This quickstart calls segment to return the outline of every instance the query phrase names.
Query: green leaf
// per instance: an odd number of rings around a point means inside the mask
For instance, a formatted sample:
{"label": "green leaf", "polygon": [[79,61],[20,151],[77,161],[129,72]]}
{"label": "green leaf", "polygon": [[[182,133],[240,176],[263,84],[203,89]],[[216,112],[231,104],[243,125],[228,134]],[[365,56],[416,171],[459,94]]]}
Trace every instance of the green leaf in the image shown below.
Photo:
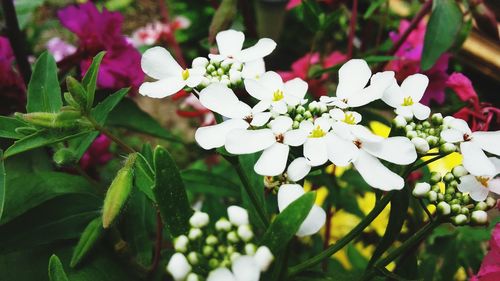
{"label": "green leaf", "polygon": [[160,146],[157,146],[154,151],[155,181],[155,185],[153,190],[162,218],[170,233],[175,237],[186,233],[189,229],[189,218],[193,212],[189,204],[184,184],[178,169],[174,161],[168,151]]}
{"label": "green leaf", "polygon": [[378,8],[384,3],[385,3],[385,0],[374,0],[376,1],[372,1],[363,16],[364,19],[368,19],[373,13]]}
{"label": "green leaf", "polygon": [[182,178],[186,186],[189,191],[194,193],[211,194],[217,195],[223,197],[231,197],[235,198],[239,197],[240,193],[240,186],[230,180],[225,178],[221,175],[218,175],[207,171],[194,169],[188,169],[181,172]]}
{"label": "green leaf", "polygon": [[156,199],[153,193],[154,181],[154,172],[148,162],[142,154],[138,153],[135,163],[134,181],[134,185],[148,197],[151,201],[156,202]]}
{"label": "green leaf", "polygon": [[83,261],[95,247],[97,243],[100,239],[102,235],[103,231],[101,224],[101,218],[97,217],[89,223],[83,232],[73,252],[70,264],[71,268],[75,267]]}
{"label": "green leaf", "polygon": [[[259,175],[254,172],[254,166],[260,156],[260,153],[251,154],[243,155],[238,156],[239,162],[249,181],[251,188],[253,188],[257,198],[258,204],[260,206],[265,210],[267,209],[264,194],[265,189],[264,184],[263,177]],[[251,202],[248,194],[242,186],[241,191],[241,196],[247,210],[248,210],[253,222],[260,223],[262,222],[258,217],[257,211],[254,206]],[[260,226],[264,226],[262,223]]]}
{"label": "green leaf", "polygon": [[424,45],[422,54],[421,65],[422,70],[425,71],[431,68],[443,53],[453,46],[462,25],[462,13],[457,3],[453,0],[435,0],[433,3],[433,8],[427,27],[424,40]]}
{"label": "green leaf", "polygon": [[1,221],[3,213],[5,203],[6,187],[6,175],[4,161],[3,156],[3,152],[0,148],[0,221]]}
{"label": "green leaf", "polygon": [[268,246],[272,253],[275,255],[282,250],[293,237],[302,223],[308,215],[314,203],[316,194],[313,192],[308,192],[293,202],[280,213],[271,224],[265,233],[260,244]]}
{"label": "green leaf", "polygon": [[92,132],[88,130],[82,131],[71,132],[58,130],[59,129],[43,129],[31,135],[25,137],[14,142],[5,152],[4,157],[7,158],[17,154],[21,153],[38,148],[61,142],[82,136],[87,135]]}
{"label": "green leaf", "polygon": [[69,280],[65,272],[61,262],[59,258],[55,255],[50,256],[49,264],[48,273],[50,281],[69,281]]}
{"label": "green leaf", "polygon": [[32,76],[28,85],[27,96],[27,112],[58,112],[62,106],[61,91],[57,75],[57,66],[55,60],[48,52],[44,52],[38,59],[35,64]]}
{"label": "green leaf", "polygon": [[100,64],[106,52],[102,51],[103,52],[98,53],[93,59],[92,63],[86,73],[82,80],[82,84],[86,91],[87,97],[87,104],[86,108],[91,108],[93,105],[94,98],[95,94],[97,79]]}
{"label": "green leaf", "polygon": [[162,127],[159,123],[148,114],[140,109],[135,102],[129,99],[126,99],[119,103],[116,107],[109,115],[106,124],[112,126],[122,127],[127,129],[157,137],[167,140],[180,142],[181,140]]}
{"label": "green leaf", "polygon": [[377,245],[377,246],[368,264],[368,267],[371,267],[393,243],[397,240],[400,233],[403,227],[405,219],[406,219],[409,205],[410,194],[408,194],[408,188],[404,189],[396,192],[392,198],[390,204],[390,212],[388,224],[384,235]]}
{"label": "green leaf", "polygon": [[16,118],[4,116],[0,116],[0,138],[15,139],[19,139],[24,137],[25,136],[15,131],[17,127],[24,127],[28,125],[24,122]]}
{"label": "green leaf", "polygon": [[24,29],[29,22],[31,21],[33,13],[39,7],[43,4],[45,0],[16,0],[14,3],[17,17],[18,19],[19,25],[21,29]]}

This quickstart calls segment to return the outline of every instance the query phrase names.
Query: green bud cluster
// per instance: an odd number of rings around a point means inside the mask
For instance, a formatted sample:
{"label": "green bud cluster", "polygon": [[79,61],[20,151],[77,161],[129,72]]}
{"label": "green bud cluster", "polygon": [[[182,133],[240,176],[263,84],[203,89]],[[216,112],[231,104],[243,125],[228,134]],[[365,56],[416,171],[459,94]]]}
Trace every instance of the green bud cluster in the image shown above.
{"label": "green bud cluster", "polygon": [[[416,198],[426,199],[432,204],[436,206],[437,215],[445,220],[458,226],[467,225],[484,225],[488,223],[486,211],[492,209],[496,204],[496,200],[489,196],[483,201],[477,202],[471,199],[468,193],[463,193],[458,190],[458,186],[460,182],[460,178],[468,173],[463,166],[460,165],[453,168],[452,171],[442,175],[438,172],[432,172],[428,183],[418,183],[415,187],[413,194]],[[445,184],[444,192],[441,192],[440,183]]]}
{"label": "green bud cluster", "polygon": [[289,116],[293,121],[294,119],[293,126],[293,130],[299,128],[301,122],[305,120],[312,122],[314,122],[314,119],[319,117],[324,114],[328,114],[328,110],[327,106],[323,103],[315,101],[310,102],[302,105],[293,106],[289,106],[286,116]]}
{"label": "green bud cluster", "polygon": [[226,85],[231,88],[241,88],[243,85],[243,80],[241,77],[241,73],[243,66],[242,64],[237,62],[226,60],[222,61],[210,60],[206,65],[205,70],[206,68],[205,80],[204,78],[199,86],[201,89],[212,83],[221,83]]}

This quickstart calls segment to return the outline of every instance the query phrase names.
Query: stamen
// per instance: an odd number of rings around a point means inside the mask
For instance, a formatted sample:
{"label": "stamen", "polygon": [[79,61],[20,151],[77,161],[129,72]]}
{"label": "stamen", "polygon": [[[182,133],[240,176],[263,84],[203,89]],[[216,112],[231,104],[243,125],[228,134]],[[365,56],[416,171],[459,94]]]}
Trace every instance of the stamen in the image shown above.
{"label": "stamen", "polygon": [[284,136],[283,134],[279,134],[275,136],[276,142],[281,143],[285,142],[284,141]]}
{"label": "stamen", "polygon": [[309,138],[318,138],[322,137],[326,135],[326,132],[324,130],[323,131],[319,125],[312,130],[309,136]]}
{"label": "stamen", "polygon": [[484,186],[482,187],[488,188],[490,178],[488,177],[480,176],[476,176],[477,181],[478,181]]}
{"label": "stamen", "polygon": [[352,113],[346,113],[343,121],[344,122],[348,124],[352,125],[356,124],[356,122],[355,118]]}
{"label": "stamen", "polygon": [[414,103],[411,96],[407,96],[409,97],[405,97],[403,102],[402,106],[410,106],[414,104]]}
{"label": "stamen", "polygon": [[464,134],[463,136],[463,140],[465,141],[469,141],[473,138],[468,134]]}
{"label": "stamen", "polygon": [[272,100],[276,102],[277,101],[279,101],[284,98],[284,94],[283,91],[278,89],[279,90],[276,90],[273,94],[273,98]]}
{"label": "stamen", "polygon": [[182,71],[182,76],[183,80],[187,80],[188,79],[190,75],[188,69],[186,69]]}
{"label": "stamen", "polygon": [[251,123],[253,120],[253,116],[251,115],[244,117],[243,120],[250,124],[251,124]]}
{"label": "stamen", "polygon": [[362,142],[360,140],[356,140],[352,142],[357,146],[355,147],[361,148],[362,146]]}

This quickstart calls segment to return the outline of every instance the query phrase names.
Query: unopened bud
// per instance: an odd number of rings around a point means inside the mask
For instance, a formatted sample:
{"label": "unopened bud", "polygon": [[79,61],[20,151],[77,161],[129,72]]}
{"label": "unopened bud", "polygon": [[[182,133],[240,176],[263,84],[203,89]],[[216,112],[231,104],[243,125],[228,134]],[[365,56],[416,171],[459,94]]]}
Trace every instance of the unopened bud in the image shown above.
{"label": "unopened bud", "polygon": [[198,255],[196,252],[190,252],[187,257],[187,258],[190,263],[190,264],[194,265],[198,264],[199,260]]}
{"label": "unopened bud", "polygon": [[451,219],[453,224],[459,226],[463,225],[467,223],[467,216],[466,216],[463,214],[459,214]]}
{"label": "unopened bud", "polygon": [[191,271],[191,266],[186,258],[183,254],[179,253],[175,253],[170,259],[166,268],[167,270],[172,276],[176,281],[184,280],[186,277]]}
{"label": "unopened bud", "polygon": [[453,175],[457,178],[459,178],[468,174],[468,171],[461,165],[457,165],[459,166],[455,166],[452,170]]}
{"label": "unopened bud", "polygon": [[443,202],[438,203],[437,206],[438,213],[445,216],[449,215],[451,212],[451,206],[447,203],[443,201]]}
{"label": "unopened bud", "polygon": [[494,208],[495,207],[497,203],[495,199],[489,196],[488,196],[485,201],[487,205],[488,209]]}
{"label": "unopened bud", "polygon": [[[392,123],[393,123],[396,128],[401,129],[405,128],[407,125],[407,121],[401,116],[399,115],[394,118]],[[411,129],[411,126],[410,127]]]}
{"label": "unopened bud", "polygon": [[191,228],[188,234],[189,239],[191,240],[195,240],[201,237],[203,233],[202,233],[201,229],[197,228]]}
{"label": "unopened bud", "polygon": [[425,138],[429,145],[429,146],[434,147],[438,144],[439,140],[439,138],[435,136],[431,135]]}
{"label": "unopened bud", "polygon": [[480,201],[482,202],[477,202],[474,209],[476,210],[480,210],[484,211],[488,209],[488,204],[487,206],[486,202]]}
{"label": "unopened bud", "polygon": [[448,154],[456,151],[456,146],[454,144],[446,142],[441,145],[439,149],[441,153]]}
{"label": "unopened bud", "polygon": [[431,117],[431,122],[435,125],[441,125],[443,122],[443,117],[441,113],[434,113]]}
{"label": "unopened bud", "polygon": [[214,245],[218,243],[218,241],[217,237],[213,235],[209,235],[206,239],[205,241],[207,245]]}
{"label": "unopened bud", "polygon": [[269,248],[265,246],[260,246],[257,250],[254,256],[254,258],[257,264],[258,264],[261,271],[267,271],[267,270],[274,259],[274,257]]}
{"label": "unopened bud", "polygon": [[438,172],[431,172],[430,179],[430,183],[432,184],[436,184],[440,182],[442,178],[440,173]]}
{"label": "unopened bud", "polygon": [[197,211],[197,212],[194,213],[189,220],[190,225],[193,227],[197,228],[201,228],[207,225],[209,221],[209,217],[207,213]]}
{"label": "unopened bud", "polygon": [[216,230],[221,231],[229,231],[231,228],[231,224],[226,218],[222,218],[218,220],[215,225]]}
{"label": "unopened bud", "polygon": [[245,254],[247,255],[251,255],[251,256],[255,254],[256,250],[256,246],[254,244],[250,243],[249,243],[247,245],[246,243],[244,250],[245,250]]}
{"label": "unopened bud", "polygon": [[486,212],[482,210],[476,210],[471,213],[471,220],[474,224],[481,225],[486,225],[488,222],[488,217]]}
{"label": "unopened bud", "polygon": [[189,273],[187,277],[186,276],[186,281],[200,281],[200,279],[198,275],[194,273]]}
{"label": "unopened bud", "polygon": [[466,207],[462,207],[461,210],[461,214],[468,215],[469,213],[469,209]]}
{"label": "unopened bud", "polygon": [[458,204],[452,204],[451,207],[451,211],[453,214],[457,214],[461,213],[461,206]]}
{"label": "unopened bud", "polygon": [[430,184],[423,182],[415,184],[415,187],[412,192],[413,196],[417,197],[418,198],[424,198],[430,190]]}
{"label": "unopened bud", "polygon": [[84,110],[85,111],[89,110],[92,105],[88,99],[86,90],[85,89],[76,79],[70,76],[66,76],[66,82],[68,90],[75,101],[79,104],[80,108]]}
{"label": "unopened bud", "polygon": [[209,63],[208,59],[204,57],[198,57],[194,59],[192,63],[192,67],[195,68],[199,67],[202,68],[206,68]]}
{"label": "unopened bud", "polygon": [[254,236],[253,232],[250,227],[249,225],[241,225],[240,227],[239,225],[237,232],[239,237],[245,242],[247,242],[251,240]]}
{"label": "unopened bud", "polygon": [[187,251],[187,246],[188,248],[189,241],[188,237],[184,235],[180,235],[174,239],[174,248],[177,252],[181,252],[183,253]]}
{"label": "unopened bud", "polygon": [[68,148],[61,148],[54,153],[53,157],[53,161],[59,166],[64,166],[74,164],[76,161],[76,156],[74,151]]}
{"label": "unopened bud", "polygon": [[444,175],[443,180],[446,183],[448,183],[454,180],[455,178],[453,174],[449,172],[448,172]]}
{"label": "unopened bud", "polygon": [[249,224],[248,212],[243,208],[236,206],[232,206],[228,207],[227,211],[228,213],[229,220],[233,225],[238,226],[242,225]]}
{"label": "unopened bud", "polygon": [[422,138],[418,137],[414,137],[416,138],[412,138],[411,140],[414,145],[416,149],[419,154],[425,154],[429,151],[430,147],[426,140]]}
{"label": "unopened bud", "polygon": [[234,243],[238,242],[239,240],[238,234],[234,231],[232,231],[227,234],[227,240]]}
{"label": "unopened bud", "polygon": [[211,256],[214,251],[214,248],[210,246],[207,245],[203,247],[202,252],[205,257]]}
{"label": "unopened bud", "polygon": [[437,197],[438,197],[436,192],[431,190],[432,191],[429,191],[427,196],[429,201],[431,202],[435,202],[437,201]]}

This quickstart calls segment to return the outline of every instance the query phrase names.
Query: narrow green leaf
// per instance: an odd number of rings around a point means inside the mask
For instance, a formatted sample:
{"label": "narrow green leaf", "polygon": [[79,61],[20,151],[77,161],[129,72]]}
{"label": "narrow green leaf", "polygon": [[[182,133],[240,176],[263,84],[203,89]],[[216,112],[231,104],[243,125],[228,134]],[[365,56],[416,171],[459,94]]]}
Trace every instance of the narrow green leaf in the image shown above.
{"label": "narrow green leaf", "polygon": [[140,109],[135,102],[129,99],[125,99],[119,103],[113,111],[109,115],[106,122],[107,125],[121,127],[167,140],[172,141],[181,141],[181,140],[162,127],[159,123],[148,114]]}
{"label": "narrow green leaf", "polygon": [[421,63],[421,67],[423,71],[430,69],[444,52],[445,52],[451,47],[452,47],[460,31],[463,19],[461,11],[457,3],[453,0],[435,0],[433,3],[433,8],[427,27],[425,35]]}
{"label": "narrow green leaf", "polygon": [[[256,196],[256,199],[258,206],[262,206],[263,211],[267,209],[264,194],[265,189],[264,184],[263,177],[259,175],[254,172],[254,167],[261,154],[259,153],[243,155],[238,156],[239,162],[244,173],[248,179],[251,188],[253,189]],[[261,219],[259,219],[258,212],[253,203],[252,205],[249,195],[242,186],[240,193],[246,209],[248,210],[251,218],[253,218],[252,221],[258,223],[259,227],[266,228]]]}
{"label": "narrow green leaf", "polygon": [[50,258],[49,263],[48,273],[50,281],[69,281],[69,280],[65,272],[62,264],[60,260],[56,255],[52,255]]}
{"label": "narrow green leaf", "polygon": [[2,217],[5,203],[6,187],[6,175],[3,156],[3,152],[0,148],[0,222]]}
{"label": "narrow green leaf", "polygon": [[73,252],[70,264],[72,268],[76,267],[81,262],[85,259],[94,248],[97,243],[100,239],[102,235],[103,231],[101,224],[101,218],[97,217],[89,223],[83,232]]}
{"label": "narrow green leaf", "polygon": [[62,102],[61,91],[57,75],[57,66],[55,60],[48,52],[44,52],[38,59],[35,64],[32,76],[28,85],[27,96],[27,112],[58,112],[62,106]]}
{"label": "narrow green leaf", "polygon": [[103,52],[98,53],[93,59],[92,63],[86,73],[82,80],[82,84],[83,86],[86,90],[87,98],[87,108],[92,108],[93,104],[95,93],[98,74],[100,64],[105,54],[104,50]]}
{"label": "narrow green leaf", "polygon": [[21,134],[17,132],[16,133],[16,128],[23,127],[27,126],[28,125],[24,122],[16,118],[4,116],[0,116],[0,138],[15,139],[19,139],[24,137],[25,136]]}
{"label": "narrow green leaf", "polygon": [[179,235],[187,233],[189,229],[189,218],[193,212],[189,204],[184,184],[178,169],[174,161],[168,151],[161,146],[157,146],[154,151],[155,181],[155,185],[153,190],[162,218],[170,233],[175,237]]}
{"label": "narrow green leaf", "polygon": [[135,186],[148,197],[151,201],[156,202],[156,198],[155,198],[153,193],[154,181],[154,172],[146,159],[142,154],[138,153],[137,158],[135,162],[134,181]]}
{"label": "narrow green leaf", "polygon": [[261,244],[268,246],[272,253],[275,255],[282,250],[293,237],[302,223],[308,215],[314,203],[316,194],[313,192],[308,192],[293,202],[280,213],[271,224],[265,233],[261,241]]}

